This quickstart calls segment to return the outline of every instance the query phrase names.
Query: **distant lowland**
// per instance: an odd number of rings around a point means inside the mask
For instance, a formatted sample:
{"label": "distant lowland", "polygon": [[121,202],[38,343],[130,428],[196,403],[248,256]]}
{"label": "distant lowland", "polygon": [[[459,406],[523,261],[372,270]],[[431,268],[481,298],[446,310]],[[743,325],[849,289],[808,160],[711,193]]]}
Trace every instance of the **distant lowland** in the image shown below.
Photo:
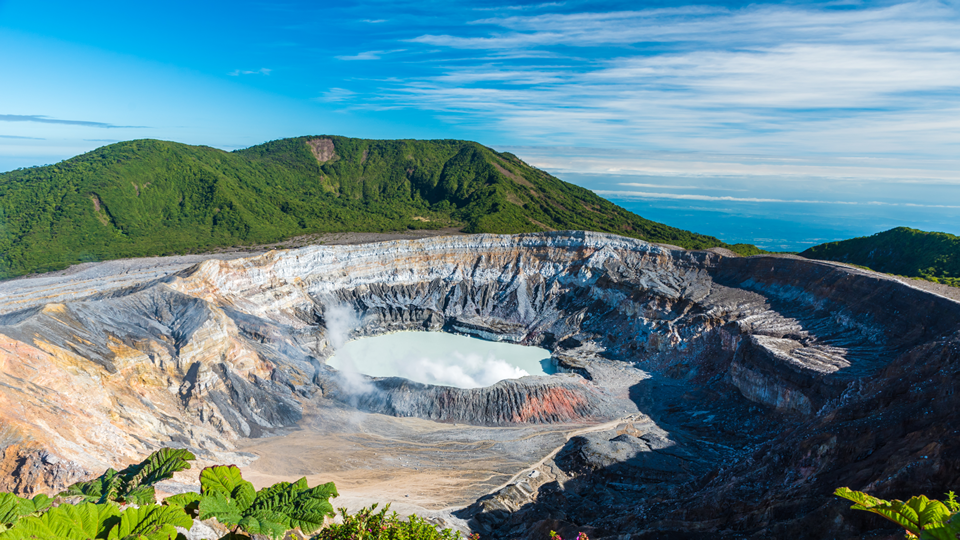
{"label": "distant lowland", "polygon": [[[768,253],[748,243],[728,244],[713,236],[691,232],[641,217],[585,189],[530,166],[511,153],[499,152],[474,142],[455,140],[368,140],[325,135],[283,139],[231,152],[152,139],[115,143],[53,165],[21,169],[0,174],[0,279],[56,270],[78,263],[124,258],[206,252],[218,249],[270,245],[311,234],[440,230],[505,234],[558,230],[585,230],[611,233],[690,249],[725,248],[744,256]],[[960,236],[900,227],[870,236],[818,245],[799,253],[805,257],[853,264],[882,272],[960,286]]]}
{"label": "distant lowland", "polygon": [[267,244],[306,234],[340,232],[378,232],[455,227],[467,233],[518,233],[557,230],[587,230],[610,233],[693,249],[724,247],[742,255],[761,253],[754,245],[729,245],[714,237],[685,231],[640,217],[584,189],[528,165],[512,154],[498,152],[477,143],[457,140],[369,140],[330,136],[312,136],[279,140],[232,152],[157,140],[137,140],[109,145],[53,165],[23,169],[0,174],[0,278],[61,269],[75,263],[133,257],[203,252],[222,247]]}

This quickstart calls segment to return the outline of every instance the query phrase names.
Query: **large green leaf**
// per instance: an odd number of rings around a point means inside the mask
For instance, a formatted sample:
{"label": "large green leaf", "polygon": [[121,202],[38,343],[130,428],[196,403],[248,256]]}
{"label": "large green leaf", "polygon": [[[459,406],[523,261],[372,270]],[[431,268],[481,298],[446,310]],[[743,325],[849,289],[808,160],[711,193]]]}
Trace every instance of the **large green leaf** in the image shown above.
{"label": "large green leaf", "polygon": [[[933,526],[929,526],[921,533],[920,540],[956,540],[960,539],[960,512],[955,512],[944,524]],[[948,495],[948,508],[953,505],[949,504],[955,501],[952,491]]]}
{"label": "large green leaf", "polygon": [[862,492],[851,490],[847,488],[838,488],[834,494],[856,503],[850,508],[871,512],[881,516],[901,526],[913,535],[918,536],[926,529],[939,528],[950,517],[951,513],[947,506],[936,500],[931,500],[922,495],[913,497],[905,502],[898,500],[889,501],[870,496]]}
{"label": "large green leaf", "polygon": [[99,477],[89,481],[76,483],[68,487],[64,492],[60,493],[60,497],[80,497],[84,502],[101,503],[108,501],[116,500],[123,483],[123,479],[119,472],[111,468]]}
{"label": "large green leaf", "polygon": [[129,466],[121,471],[109,469],[101,476],[90,481],[73,484],[59,495],[66,497],[79,497],[84,501],[98,503],[113,501],[131,502],[140,505],[155,503],[155,491],[152,485],[158,482],[172,477],[175,472],[190,468],[188,461],[196,458],[188,450],[164,448],[151,453],[143,462]]}
{"label": "large green leaf", "polygon": [[54,499],[44,494],[39,494],[30,499],[21,499],[20,510],[21,516],[38,515],[50,508],[52,506]]}
{"label": "large green leaf", "polygon": [[275,540],[283,538],[284,534],[290,529],[289,519],[282,515],[277,513],[264,510],[253,512],[243,518],[239,523],[240,527],[249,534],[259,534],[268,536]]}
{"label": "large green leaf", "polygon": [[199,503],[202,497],[199,493],[190,492],[180,494],[171,496],[164,499],[163,504],[169,506],[182,508],[188,515],[195,516],[197,515]]}
{"label": "large green leaf", "polygon": [[200,500],[198,508],[199,515],[198,518],[202,520],[208,519],[214,517],[222,524],[230,526],[235,526],[241,521],[245,508],[241,508],[235,499],[231,499],[221,491],[215,491],[208,495],[204,495]]}
{"label": "large green leaf", "polygon": [[105,538],[108,531],[119,523],[119,509],[111,504],[98,505],[89,503],[81,503],[77,505],[62,505],[51,509],[42,515],[23,518],[16,526],[0,535],[0,540],[92,540],[96,538]]}
{"label": "large green leaf", "polygon": [[189,460],[194,460],[195,456],[186,449],[163,448],[154,452],[139,464],[131,466],[120,472],[125,476],[128,489],[143,486],[151,486],[159,482],[173,477],[175,472],[191,468]]}
{"label": "large green leaf", "polygon": [[121,513],[119,523],[108,532],[107,540],[122,540],[126,539],[147,540],[173,540],[178,536],[177,526],[189,529],[193,526],[193,521],[181,508],[153,505],[148,505],[137,508],[129,508]]}
{"label": "large green leaf", "polygon": [[126,491],[122,495],[122,499],[126,502],[141,505],[154,504],[156,501],[156,494],[155,489],[151,486],[138,486]]}
{"label": "large green leaf", "polygon": [[282,482],[261,490],[250,508],[251,512],[266,511],[278,513],[288,517],[289,528],[298,528],[305,533],[309,534],[321,528],[326,517],[334,515],[334,510],[328,499],[332,496],[339,496],[335,486],[332,482],[309,489],[306,478],[302,478],[293,484]]}
{"label": "large green leaf", "polygon": [[248,508],[253,502],[256,496],[256,491],[251,483],[243,479],[239,468],[234,465],[227,466],[216,466],[204,468],[200,475],[201,494],[205,495],[220,492],[228,498],[236,501],[241,510]]}
{"label": "large green leaf", "polygon": [[0,493],[0,532],[7,529],[18,521],[23,514],[21,510],[24,499],[10,493]]}

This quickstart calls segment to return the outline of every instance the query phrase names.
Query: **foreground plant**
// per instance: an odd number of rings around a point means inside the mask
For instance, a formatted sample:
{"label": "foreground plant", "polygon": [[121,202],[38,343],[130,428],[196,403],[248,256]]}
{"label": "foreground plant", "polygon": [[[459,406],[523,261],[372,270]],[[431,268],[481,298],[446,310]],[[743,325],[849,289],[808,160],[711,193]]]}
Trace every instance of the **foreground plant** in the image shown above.
{"label": "foreground plant", "polygon": [[31,516],[38,516],[48,509],[49,509],[53,502],[51,498],[42,494],[36,496],[31,499],[22,498],[10,493],[0,493],[0,533],[4,532],[17,524],[21,518]]}
{"label": "foreground plant", "polygon": [[139,507],[132,507],[122,511],[113,503],[96,504],[84,502],[77,505],[66,504],[51,508],[42,514],[28,516],[21,519],[10,529],[0,534],[0,540],[88,540],[92,539],[115,540],[173,540],[179,536],[176,527],[191,528],[194,521],[180,509],[151,504]]}
{"label": "foreground plant", "polygon": [[190,452],[183,449],[164,448],[154,452],[139,464],[132,465],[118,472],[111,468],[99,477],[89,481],[75,483],[59,494],[60,497],[77,498],[82,501],[100,504],[110,502],[133,503],[139,505],[156,503],[154,484],[173,477],[174,473],[192,467],[188,461],[194,460],[195,456]]}
{"label": "foreground plant", "polygon": [[881,516],[903,527],[908,538],[918,538],[922,540],[957,540],[960,536],[960,504],[952,491],[947,494],[947,500],[943,502],[927,498],[923,495],[915,496],[905,502],[898,500],[884,500],[842,486],[835,491],[835,495],[854,502],[852,509],[867,511]]}
{"label": "foreground plant", "polygon": [[282,538],[290,529],[299,529],[305,534],[310,534],[322,528],[326,517],[334,516],[333,508],[328,499],[339,495],[333,482],[310,488],[305,477],[293,483],[281,482],[256,492],[251,483],[243,479],[238,467],[231,465],[208,467],[200,473],[201,492],[176,495],[165,499],[164,503],[172,508],[179,508],[188,514],[201,520],[216,518],[220,523],[234,529],[222,539],[234,539],[247,538],[254,534],[262,534],[276,540]]}
{"label": "foreground plant", "polygon": [[[463,538],[460,532],[449,529],[440,529],[418,516],[412,515],[406,520],[400,519],[397,513],[389,511],[389,503],[377,513],[375,504],[350,516],[345,508],[338,509],[342,520],[342,524],[331,524],[320,532],[313,540],[454,540]],[[479,540],[479,535],[469,535],[468,540]]]}
{"label": "foreground plant", "polygon": [[282,482],[256,492],[252,484],[242,479],[236,466],[209,467],[200,472],[201,493],[188,493],[167,498],[163,506],[156,504],[154,484],[172,477],[175,472],[189,468],[194,455],[186,450],[165,448],[155,452],[142,462],[119,471],[109,469],[97,479],[72,485],[55,500],[42,494],[28,500],[9,493],[0,493],[0,540],[172,540],[185,538],[176,528],[190,529],[197,515],[201,519],[216,518],[223,524],[234,528],[220,540],[247,538],[254,534],[263,534],[275,539],[282,538],[289,530],[298,528],[308,535],[322,526],[326,517],[335,515],[327,499],[338,494],[333,482],[309,489],[305,478],[294,483]]}

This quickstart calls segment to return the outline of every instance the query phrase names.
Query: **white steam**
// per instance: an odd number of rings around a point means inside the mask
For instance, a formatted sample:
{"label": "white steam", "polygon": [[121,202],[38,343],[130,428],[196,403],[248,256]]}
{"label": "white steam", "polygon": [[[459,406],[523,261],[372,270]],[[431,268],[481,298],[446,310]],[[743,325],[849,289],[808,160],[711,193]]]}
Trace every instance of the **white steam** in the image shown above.
{"label": "white steam", "polygon": [[402,332],[353,341],[337,351],[336,355],[328,360],[328,364],[344,373],[344,378],[356,377],[363,380],[359,373],[377,377],[397,376],[421,383],[466,388],[486,387],[502,380],[545,374],[542,361],[549,356],[549,352],[539,348],[491,342],[444,333]]}
{"label": "white steam", "polygon": [[355,310],[350,305],[333,302],[327,302],[324,308],[324,318],[328,347],[341,358],[341,363],[335,367],[339,370],[335,378],[341,389],[353,399],[362,394],[374,393],[379,391],[357,368],[349,353],[343,354],[338,353],[348,341],[353,331],[359,326],[360,320]]}
{"label": "white steam", "polygon": [[412,356],[401,359],[391,359],[396,363],[395,370],[398,376],[424,383],[465,388],[476,388],[488,386],[505,379],[519,378],[531,374],[526,371],[492,355],[484,357],[479,354],[455,352],[445,359]]}
{"label": "white steam", "polygon": [[326,338],[330,346],[335,352],[341,348],[348,340],[354,329],[356,329],[360,322],[357,314],[351,306],[344,304],[330,303],[325,306],[323,315],[326,329]]}

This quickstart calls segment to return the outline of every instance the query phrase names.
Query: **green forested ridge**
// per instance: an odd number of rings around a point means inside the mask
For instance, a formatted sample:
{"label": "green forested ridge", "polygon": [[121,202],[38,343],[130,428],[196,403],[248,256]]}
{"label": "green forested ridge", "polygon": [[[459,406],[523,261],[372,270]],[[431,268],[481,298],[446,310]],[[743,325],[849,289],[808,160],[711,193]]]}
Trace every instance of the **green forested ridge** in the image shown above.
{"label": "green forested ridge", "polygon": [[201,251],[217,247],[275,242],[298,235],[325,232],[378,232],[420,228],[462,227],[465,232],[511,233],[576,229],[610,232],[690,248],[727,247],[746,255],[758,252],[754,246],[727,246],[715,238],[688,232],[641,218],[580,187],[562,181],[527,165],[510,153],[499,153],[474,142],[451,140],[422,141],[406,140],[385,141],[323,136],[279,140],[233,152],[155,140],[137,140],[109,145],[54,165],[23,169],[0,174],[0,278],[63,268],[78,262]]}
{"label": "green forested ridge", "polygon": [[899,227],[869,236],[817,245],[799,254],[808,258],[843,262],[864,266],[877,271],[898,275],[923,278],[928,280],[960,287],[960,237],[946,233],[928,232],[903,227]]}

